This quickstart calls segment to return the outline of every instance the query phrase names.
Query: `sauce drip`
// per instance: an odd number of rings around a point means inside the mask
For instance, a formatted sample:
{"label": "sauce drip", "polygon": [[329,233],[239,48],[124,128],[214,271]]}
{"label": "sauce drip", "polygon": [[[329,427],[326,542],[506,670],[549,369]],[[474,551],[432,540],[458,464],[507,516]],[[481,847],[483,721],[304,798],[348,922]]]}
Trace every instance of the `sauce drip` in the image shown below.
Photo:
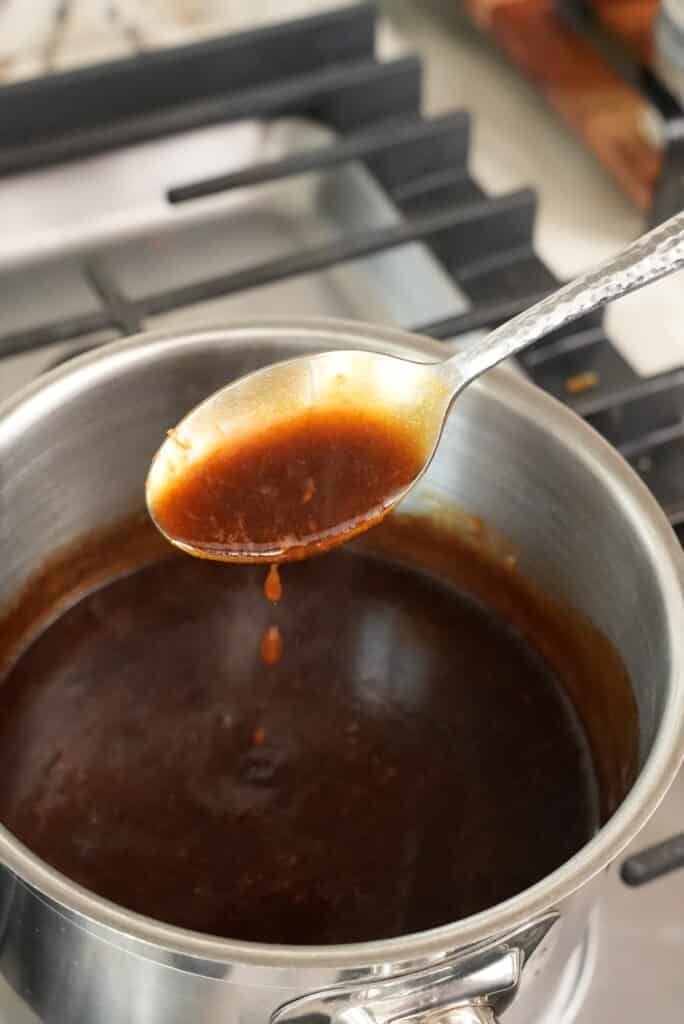
{"label": "sauce drip", "polygon": [[[281,634],[276,624],[269,626],[261,640],[260,651],[262,659],[266,664],[274,664],[281,659],[283,646]],[[264,594],[271,603],[276,604],[282,599],[282,586],[278,569],[278,565],[274,563],[270,567],[264,583]]]}
{"label": "sauce drip", "polygon": [[272,625],[267,628],[262,639],[260,647],[261,658],[266,665],[275,665],[280,659],[282,655],[283,645],[281,633],[277,625]]}
{"label": "sauce drip", "polygon": [[278,566],[275,562],[271,566],[267,574],[264,585],[264,593],[267,600],[274,604],[278,604],[282,596],[282,586]]}
{"label": "sauce drip", "polygon": [[306,557],[334,546],[379,521],[421,471],[426,454],[413,428],[380,410],[314,409],[233,443],[229,441],[187,465],[181,465],[161,493],[155,496],[151,510],[158,525],[170,537],[217,559],[278,561]]}

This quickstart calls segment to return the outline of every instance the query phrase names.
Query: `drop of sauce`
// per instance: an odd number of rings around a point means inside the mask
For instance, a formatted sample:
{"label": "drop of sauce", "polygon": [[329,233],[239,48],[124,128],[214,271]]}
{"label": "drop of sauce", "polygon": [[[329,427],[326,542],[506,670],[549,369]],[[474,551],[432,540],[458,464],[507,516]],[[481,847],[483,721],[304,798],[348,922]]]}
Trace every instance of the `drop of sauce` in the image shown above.
{"label": "drop of sauce", "polygon": [[262,639],[260,649],[262,661],[268,665],[274,665],[281,659],[283,647],[282,636],[277,625],[273,625],[268,627]]}
{"label": "drop of sauce", "polygon": [[264,593],[267,599],[274,604],[278,604],[282,596],[282,586],[277,563],[273,563],[270,567],[265,580],[264,589]]}
{"label": "drop of sauce", "polygon": [[251,738],[251,745],[257,747],[264,745],[266,738],[266,731],[263,726],[259,726],[254,729]]}

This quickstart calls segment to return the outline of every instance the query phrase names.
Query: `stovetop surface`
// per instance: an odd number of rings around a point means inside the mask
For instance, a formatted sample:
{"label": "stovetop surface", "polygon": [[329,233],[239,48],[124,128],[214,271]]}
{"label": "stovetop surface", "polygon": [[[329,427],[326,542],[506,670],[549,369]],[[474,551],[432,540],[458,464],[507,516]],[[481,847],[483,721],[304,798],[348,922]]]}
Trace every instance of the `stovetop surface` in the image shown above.
{"label": "stovetop surface", "polygon": [[[153,127],[158,139],[135,142],[141,125],[134,119],[116,126],[124,143],[102,154],[103,133],[76,138],[80,162],[64,161],[59,138],[32,150],[40,168],[0,179],[0,198],[9,202],[0,247],[0,399],[69,354],[145,328],[213,321],[259,312],[341,315],[396,323],[428,332],[452,346],[502,320],[553,287],[557,275],[570,275],[615,250],[639,229],[633,214],[516,80],[465,26],[451,37],[434,17],[446,4],[391,4],[393,18],[427,58],[426,101],[431,113],[444,115],[432,123],[420,117],[420,69],[385,25],[380,38],[388,64],[378,65],[372,55],[372,11],[348,14],[351,35],[358,39],[349,72],[338,62],[332,80],[316,68],[290,69],[290,103],[284,117],[276,102],[278,89],[240,105],[233,93],[228,120],[171,131],[159,121]],[[679,326],[684,304],[681,277],[615,306],[607,322],[596,316],[535,347],[521,363],[524,373],[580,412],[623,451],[665,505],[676,528],[684,523],[684,444],[682,433],[684,343]],[[612,1024],[681,1021],[684,998],[684,870],[636,888],[624,884],[617,864],[612,867],[578,967],[580,984],[554,1012],[554,1024],[571,1019]],[[681,832],[684,818],[684,775],[679,780],[629,853]],[[15,1024],[33,1019],[10,991],[0,991],[0,1021]],[[357,115],[360,81],[376,90],[374,119]],[[588,393],[570,395],[567,380],[589,370],[597,379]],[[450,112],[461,103],[476,108],[475,142],[471,147],[468,116]],[[0,146],[18,167],[32,153]],[[203,100],[202,117],[215,122],[217,108]],[[527,180],[540,191],[540,217],[533,192],[520,187]],[[580,204],[567,203],[569,187],[583,197]]]}

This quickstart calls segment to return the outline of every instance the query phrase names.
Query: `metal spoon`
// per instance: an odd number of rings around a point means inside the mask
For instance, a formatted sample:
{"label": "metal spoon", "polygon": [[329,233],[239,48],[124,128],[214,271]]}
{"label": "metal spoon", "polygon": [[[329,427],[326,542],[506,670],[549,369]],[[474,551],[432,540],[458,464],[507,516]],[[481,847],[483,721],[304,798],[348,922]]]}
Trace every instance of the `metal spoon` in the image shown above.
{"label": "metal spoon", "polygon": [[[227,385],[190,412],[163,443],[152,464],[146,484],[146,498],[151,517],[170,541],[189,553],[219,560],[268,562],[304,556],[336,545],[375,523],[401,499],[427,469],[435,453],[450,406],[463,389],[485,371],[563,325],[684,266],[684,213],[679,214],[628,246],[615,257],[564,286],[529,309],[443,362],[424,364],[373,352],[340,350],[295,359],[265,368]],[[324,528],[269,538],[268,543],[252,543],[249,522],[241,520],[241,531],[211,545],[167,529],[159,512],[171,489],[213,451],[228,444],[236,447],[267,427],[292,421],[304,413],[326,408],[345,412],[375,409],[406,431],[421,445],[414,473],[376,500]],[[333,483],[327,507],[334,507],[337,497]]]}

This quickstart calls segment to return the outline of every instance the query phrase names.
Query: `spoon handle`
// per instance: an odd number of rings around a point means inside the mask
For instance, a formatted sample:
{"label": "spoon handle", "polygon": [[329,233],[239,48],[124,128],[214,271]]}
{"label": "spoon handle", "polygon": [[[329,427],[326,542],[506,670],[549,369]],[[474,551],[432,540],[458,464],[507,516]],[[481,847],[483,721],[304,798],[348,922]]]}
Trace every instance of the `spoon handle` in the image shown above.
{"label": "spoon handle", "polygon": [[449,376],[454,380],[456,392],[482,373],[545,335],[617,298],[627,294],[684,266],[684,211],[633,242],[614,257],[572,281],[450,358],[445,364]]}

